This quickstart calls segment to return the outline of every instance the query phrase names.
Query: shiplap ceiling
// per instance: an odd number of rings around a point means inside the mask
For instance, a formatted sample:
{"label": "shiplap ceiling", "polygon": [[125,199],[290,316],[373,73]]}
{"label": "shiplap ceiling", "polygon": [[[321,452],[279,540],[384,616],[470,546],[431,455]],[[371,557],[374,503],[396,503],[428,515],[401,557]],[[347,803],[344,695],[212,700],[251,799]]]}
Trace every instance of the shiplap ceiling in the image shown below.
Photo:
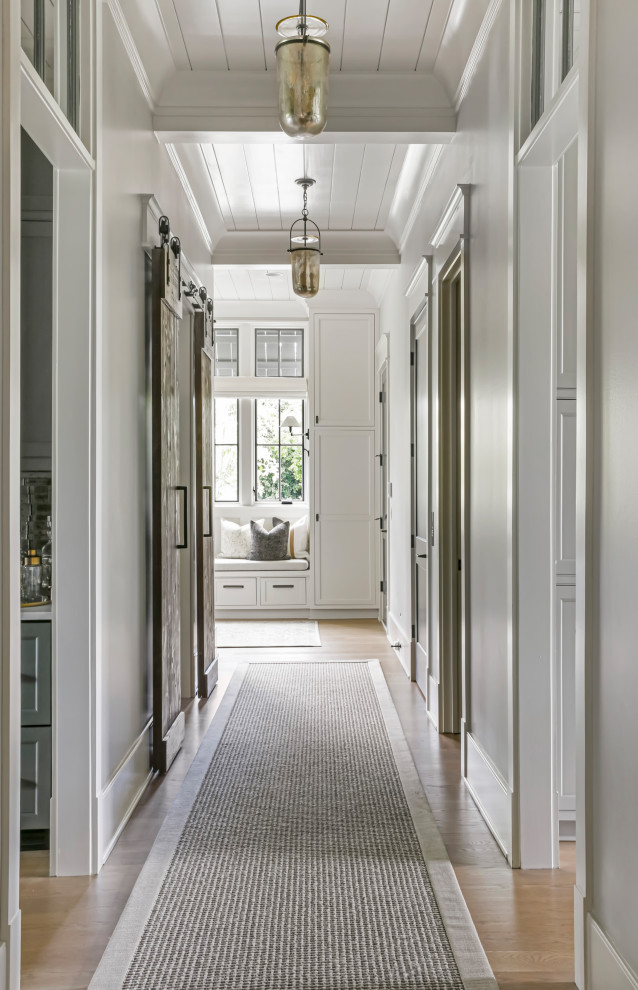
{"label": "shiplap ceiling", "polygon": [[383,144],[333,145],[301,145],[292,142],[288,144],[223,144],[201,146],[226,230],[285,230],[301,215],[302,191],[294,182],[298,178],[307,174],[316,180],[316,185],[309,190],[308,199],[310,215],[323,230],[381,230],[385,228],[408,146]]}
{"label": "shiplap ceiling", "polygon": [[[453,0],[314,0],[308,1],[309,12],[327,19],[330,28],[327,38],[332,48],[331,71],[408,71],[430,72],[435,64]],[[168,35],[176,66],[181,69],[273,70],[275,66],[274,48],[278,38],[275,31],[275,22],[299,9],[295,0],[156,0]]]}
{"label": "shiplap ceiling", "polygon": [[[262,269],[247,268],[243,269],[215,267],[215,297],[216,301],[294,301],[298,299],[293,292],[289,267],[271,270],[280,272],[280,277],[271,277]],[[363,268],[322,268],[319,288],[327,290],[349,290],[372,289],[371,280],[381,280],[386,278],[386,270],[368,271]]]}

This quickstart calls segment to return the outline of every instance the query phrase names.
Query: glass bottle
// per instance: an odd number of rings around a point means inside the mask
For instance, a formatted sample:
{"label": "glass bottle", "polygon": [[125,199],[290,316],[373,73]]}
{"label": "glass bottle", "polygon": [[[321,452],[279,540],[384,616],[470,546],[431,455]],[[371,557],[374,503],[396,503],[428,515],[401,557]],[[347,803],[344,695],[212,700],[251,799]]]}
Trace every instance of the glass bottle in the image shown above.
{"label": "glass bottle", "polygon": [[52,596],[51,594],[52,588],[51,584],[52,580],[52,523],[50,514],[47,518],[47,541],[43,546],[41,555],[42,577],[42,582],[41,593],[45,600],[50,600]]}
{"label": "glass bottle", "polygon": [[22,592],[22,601],[26,603],[33,603],[41,600],[42,588],[42,570],[41,559],[36,550],[29,550],[23,561],[21,578]]}

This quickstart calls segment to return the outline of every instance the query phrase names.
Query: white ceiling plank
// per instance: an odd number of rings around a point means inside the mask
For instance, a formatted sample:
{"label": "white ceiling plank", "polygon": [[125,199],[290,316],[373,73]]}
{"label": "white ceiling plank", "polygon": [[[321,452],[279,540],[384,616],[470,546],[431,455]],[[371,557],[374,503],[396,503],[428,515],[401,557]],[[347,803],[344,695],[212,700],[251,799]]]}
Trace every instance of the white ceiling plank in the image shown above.
{"label": "white ceiling plank", "polygon": [[361,288],[363,277],[365,273],[364,269],[356,269],[348,269],[344,270],[342,286],[343,290],[358,290]]}
{"label": "white ceiling plank", "polygon": [[275,161],[279,192],[279,197],[282,225],[284,229],[289,228],[293,221],[301,215],[302,205],[302,191],[295,183],[296,179],[303,176],[304,164],[304,150],[302,145],[293,143],[274,146]]}
{"label": "white ceiling plank", "polygon": [[[340,69],[343,41],[343,34],[345,5],[344,0],[308,0],[308,13],[321,17],[328,22],[329,28],[326,38],[331,47],[330,68],[334,73]],[[298,2],[292,0],[287,4],[279,0],[261,0],[264,44],[267,65],[270,70],[275,70],[276,64],[275,47],[280,38],[275,29],[276,23],[284,17],[298,12]]]}
{"label": "white ceiling plank", "polygon": [[271,284],[274,280],[269,278],[263,269],[251,269],[249,273],[255,300],[272,300],[273,296]]}
{"label": "white ceiling plank", "polygon": [[367,0],[347,0],[345,22],[345,27],[341,65],[342,71],[376,71],[379,64],[386,18],[392,0],[376,0],[375,4]]}
{"label": "white ceiling plank", "polygon": [[277,301],[287,301],[295,297],[292,290],[290,266],[283,271],[283,278],[270,278],[272,295],[273,299]]}
{"label": "white ceiling plank", "polygon": [[215,269],[214,276],[214,298],[221,300],[235,300],[239,298],[229,270],[225,269]]}
{"label": "white ceiling plank", "polygon": [[352,226],[356,230],[371,230],[375,228],[381,203],[383,199],[394,154],[394,147],[390,145],[383,145],[367,144],[365,148]]}
{"label": "white ceiling plank", "polygon": [[181,28],[174,0],[156,0],[156,6],[160,16],[166,37],[177,69],[192,69],[192,66]]}
{"label": "white ceiling plank", "polygon": [[409,146],[407,145],[396,145],[387,179],[384,193],[380,203],[379,210],[374,228],[382,230],[386,227],[391,208],[395,198],[400,177]]}
{"label": "white ceiling plank", "polygon": [[241,3],[236,0],[208,0],[217,4],[228,64],[230,70],[261,70],[265,69],[264,45],[259,0],[245,0]]}
{"label": "white ceiling plank", "polygon": [[418,72],[432,72],[440,49],[454,2],[454,0],[434,0],[426,34],[424,38],[419,60],[416,67]]}
{"label": "white ceiling plank", "polygon": [[334,161],[335,147],[330,145],[306,145],[304,149],[305,153],[305,173],[316,180],[316,184],[308,192],[310,217],[323,229],[329,227],[330,217],[330,206],[332,186],[334,171]]}
{"label": "white ceiling plank", "polygon": [[275,161],[274,145],[266,144],[262,145],[244,145],[244,150],[252,191],[254,205],[259,229],[281,229],[282,225],[279,198],[278,179]]}
{"label": "white ceiling plank", "polygon": [[379,66],[380,71],[410,71],[415,69],[421,52],[423,40],[428,28],[433,0],[422,0],[418,4],[412,0],[391,0],[382,44]]}
{"label": "white ceiling plank", "polygon": [[[195,4],[190,0],[170,0],[174,5],[177,21],[188,55],[191,69],[217,69],[224,70],[228,68],[221,27],[214,0],[203,5]],[[166,0],[160,1],[166,4]]]}
{"label": "white ceiling plank", "polygon": [[243,145],[229,144],[215,145],[215,154],[235,225],[237,230],[257,230],[257,219],[244,147]]}
{"label": "white ceiling plank", "polygon": [[244,300],[252,300],[256,299],[249,270],[246,268],[237,268],[230,271],[230,275],[239,299]]}
{"label": "white ceiling plank", "polygon": [[324,286],[326,290],[341,290],[343,286],[344,274],[344,269],[340,268],[326,270]]}
{"label": "white ceiling plank", "polygon": [[355,205],[358,192],[365,145],[336,145],[335,150],[335,164],[330,205],[330,228],[334,230],[348,230],[352,229]]}
{"label": "white ceiling plank", "polygon": [[228,229],[235,229],[234,219],[220,170],[214,147],[208,143],[201,146],[213,188],[220,210],[224,223]]}

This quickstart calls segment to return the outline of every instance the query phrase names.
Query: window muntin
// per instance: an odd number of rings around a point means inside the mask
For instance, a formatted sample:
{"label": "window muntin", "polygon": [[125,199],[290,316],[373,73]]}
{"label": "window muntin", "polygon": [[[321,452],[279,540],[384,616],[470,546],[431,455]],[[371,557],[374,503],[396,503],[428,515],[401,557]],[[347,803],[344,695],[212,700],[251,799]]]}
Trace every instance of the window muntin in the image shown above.
{"label": "window muntin", "polygon": [[303,363],[304,333],[302,329],[255,329],[255,373],[257,377],[303,377],[304,370]]}
{"label": "window muntin", "polygon": [[[256,501],[280,501],[285,500],[302,501],[304,496],[304,405],[301,399],[264,399],[255,399],[255,487],[254,492]],[[287,426],[281,425],[292,417],[298,425]]]}
{"label": "window muntin", "polygon": [[215,502],[239,502],[239,400],[235,398],[224,398],[220,397],[215,399],[214,459],[215,475]]}
{"label": "window muntin", "polygon": [[239,352],[238,329],[223,329],[215,329],[214,340],[214,375],[221,377],[237,377],[239,373]]}

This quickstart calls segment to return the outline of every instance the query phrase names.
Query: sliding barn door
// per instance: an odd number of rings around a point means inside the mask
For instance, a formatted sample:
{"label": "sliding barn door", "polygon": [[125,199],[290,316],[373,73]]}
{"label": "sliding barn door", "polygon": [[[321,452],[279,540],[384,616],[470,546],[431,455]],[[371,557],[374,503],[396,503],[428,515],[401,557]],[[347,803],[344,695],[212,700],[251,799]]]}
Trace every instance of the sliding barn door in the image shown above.
{"label": "sliding barn door", "polygon": [[204,698],[208,697],[218,680],[218,665],[216,655],[215,630],[214,581],[213,480],[213,323],[212,314],[205,310],[194,315],[194,327],[196,440],[195,460],[196,477],[196,639],[198,682],[198,696]]}
{"label": "sliding barn door", "polygon": [[152,520],[153,682],[153,763],[156,770],[166,772],[181,747],[184,735],[184,716],[181,710],[180,626],[180,570],[179,549],[187,539],[186,494],[179,486],[179,403],[177,369],[177,337],[181,314],[181,296],[178,262],[169,245],[153,250],[153,294],[151,348],[152,406]]}

